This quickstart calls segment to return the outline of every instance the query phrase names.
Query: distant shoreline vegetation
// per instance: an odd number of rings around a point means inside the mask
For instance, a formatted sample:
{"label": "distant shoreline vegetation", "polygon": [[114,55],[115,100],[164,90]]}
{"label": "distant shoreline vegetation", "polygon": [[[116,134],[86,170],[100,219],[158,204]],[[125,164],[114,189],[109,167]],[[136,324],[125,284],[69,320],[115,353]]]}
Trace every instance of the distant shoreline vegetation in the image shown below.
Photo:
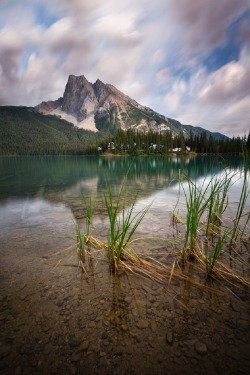
{"label": "distant shoreline vegetation", "polygon": [[72,124],[55,116],[46,116],[26,107],[0,107],[0,155],[4,156],[21,155],[94,155],[98,154],[123,155],[173,155],[216,154],[241,154],[243,149],[250,153],[250,133],[244,137],[217,139],[204,133],[193,135],[192,132],[188,138],[182,133],[174,137],[171,131],[157,132],[150,131],[146,133],[131,129],[124,131],[118,128],[113,134],[100,131],[96,133],[78,128]]}

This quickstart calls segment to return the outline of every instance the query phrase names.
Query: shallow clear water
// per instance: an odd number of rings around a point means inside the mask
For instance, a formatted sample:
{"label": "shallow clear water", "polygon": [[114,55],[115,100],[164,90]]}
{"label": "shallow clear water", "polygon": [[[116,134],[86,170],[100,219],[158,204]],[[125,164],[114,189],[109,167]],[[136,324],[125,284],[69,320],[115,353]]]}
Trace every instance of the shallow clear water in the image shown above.
{"label": "shallow clear water", "polygon": [[[247,373],[249,366],[249,289],[244,287],[228,289],[220,281],[212,281],[204,288],[174,279],[169,288],[167,283],[162,285],[134,275],[115,277],[109,274],[105,253],[86,261],[87,277],[78,267],[74,234],[76,221],[82,223],[85,215],[81,195],[98,197],[94,220],[96,236],[106,241],[107,219],[102,198],[108,183],[117,194],[127,174],[123,197],[124,206],[128,208],[137,194],[136,212],[152,204],[137,234],[165,238],[178,235],[171,225],[170,216],[177,202],[179,189],[178,176],[180,170],[191,178],[202,181],[205,177],[220,174],[226,166],[232,173],[238,172],[228,198],[233,213],[241,188],[242,159],[238,158],[227,160],[211,158],[197,158],[190,159],[159,157],[112,157],[36,157],[0,158],[0,302],[1,343],[0,348],[0,368],[2,374],[78,374],[149,374],[186,373],[209,374],[225,373],[230,374]],[[142,253],[155,254],[161,259],[172,262],[170,246],[165,242],[153,240],[136,244],[136,250]],[[197,265],[192,264],[184,271],[196,281],[205,284],[205,273],[196,269]],[[178,204],[180,212],[184,211],[184,199],[182,194]],[[249,200],[245,209],[250,208]]]}

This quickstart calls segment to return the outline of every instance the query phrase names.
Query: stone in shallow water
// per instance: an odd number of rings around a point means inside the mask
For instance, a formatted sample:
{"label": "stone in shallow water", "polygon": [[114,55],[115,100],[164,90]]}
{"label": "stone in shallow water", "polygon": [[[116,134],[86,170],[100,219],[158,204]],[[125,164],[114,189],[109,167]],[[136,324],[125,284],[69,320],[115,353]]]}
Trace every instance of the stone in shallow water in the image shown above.
{"label": "stone in shallow water", "polygon": [[149,325],[148,321],[144,319],[140,319],[137,323],[136,326],[141,329],[147,328]]}
{"label": "stone in shallow water", "polygon": [[123,331],[128,331],[128,327],[127,324],[123,324],[122,323],[121,328]]}
{"label": "stone in shallow water", "polygon": [[206,354],[207,352],[207,347],[204,343],[200,342],[196,342],[195,345],[195,349],[198,354]]}
{"label": "stone in shallow water", "polygon": [[81,354],[79,353],[74,353],[71,357],[71,361],[74,362],[79,362],[81,358]]}
{"label": "stone in shallow water", "polygon": [[87,351],[90,345],[90,342],[88,341],[86,341],[82,343],[79,348],[78,351]]}
{"label": "stone in shallow water", "polygon": [[151,329],[153,333],[155,333],[157,329],[157,325],[154,319],[153,321],[152,319],[151,324]]}
{"label": "stone in shallow water", "polygon": [[82,340],[82,339],[78,337],[73,337],[75,338],[71,338],[69,341],[70,348],[71,347],[73,348],[79,346],[81,344]]}
{"label": "stone in shallow water", "polygon": [[172,345],[173,341],[173,334],[172,330],[169,330],[166,335],[166,342],[170,345]]}

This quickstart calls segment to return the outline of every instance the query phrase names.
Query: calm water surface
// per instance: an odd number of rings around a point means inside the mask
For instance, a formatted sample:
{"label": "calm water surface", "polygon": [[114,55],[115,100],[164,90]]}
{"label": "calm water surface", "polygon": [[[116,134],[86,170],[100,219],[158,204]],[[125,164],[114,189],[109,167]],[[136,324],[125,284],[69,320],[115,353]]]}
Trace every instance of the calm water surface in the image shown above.
{"label": "calm water surface", "polygon": [[[229,196],[230,210],[227,217],[233,212],[241,190],[242,159],[203,158],[129,157],[36,157],[0,158],[0,302],[1,343],[0,348],[0,369],[3,374],[184,374],[246,374],[249,368],[249,290],[245,287],[229,289],[221,282],[213,282],[210,289],[198,288],[174,279],[169,288],[134,275],[114,277],[108,273],[105,255],[89,261],[87,267],[88,276],[84,275],[78,267],[74,238],[75,222],[83,223],[84,213],[81,195],[98,197],[94,220],[96,236],[105,240],[107,232],[107,219],[102,196],[109,183],[117,195],[126,174],[127,178],[123,196],[124,206],[129,208],[136,194],[137,198],[136,211],[152,204],[140,228],[139,234],[164,238],[174,235],[169,217],[176,204],[179,190],[178,179],[179,171],[198,181],[221,173],[226,166],[229,173],[237,173]],[[138,251],[163,255],[170,251],[164,242],[152,241],[138,244]],[[196,279],[195,264],[186,271]],[[178,206],[184,212],[184,201],[181,195]],[[205,274],[199,274],[199,282],[205,283]],[[246,209],[250,208],[249,200]]]}

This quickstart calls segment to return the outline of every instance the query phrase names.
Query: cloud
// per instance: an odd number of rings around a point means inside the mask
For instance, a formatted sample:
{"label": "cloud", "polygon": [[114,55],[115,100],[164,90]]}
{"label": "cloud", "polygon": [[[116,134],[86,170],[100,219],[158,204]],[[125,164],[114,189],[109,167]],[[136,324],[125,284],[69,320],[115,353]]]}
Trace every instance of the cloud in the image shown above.
{"label": "cloud", "polygon": [[171,77],[167,91],[167,93],[164,97],[165,110],[163,106],[162,109],[170,117],[176,118],[184,124],[191,124],[204,127],[212,131],[219,131],[230,136],[244,135],[244,133],[249,131],[249,121],[248,116],[249,110],[250,88],[250,56],[245,48],[243,48],[239,61],[230,62],[214,72],[208,72],[204,66],[197,66],[197,70],[193,72],[187,80],[183,78]]}
{"label": "cloud", "polygon": [[22,44],[19,39],[11,30],[5,29],[0,32],[0,40],[2,41],[0,44],[0,83],[1,87],[0,92],[0,102],[6,103],[6,101],[10,100],[9,96],[13,93],[13,87],[17,84],[18,86],[18,73],[19,67],[18,60],[22,52]]}
{"label": "cloud", "polygon": [[[217,130],[218,122],[227,135],[238,131],[242,132],[249,126],[246,118],[249,90],[250,65],[249,22],[250,17],[248,0],[237,1],[233,0],[201,0],[197,2],[190,0],[154,0],[125,0],[121,2],[114,0],[70,0],[24,0],[20,3],[16,0],[8,0],[1,3],[0,24],[0,104],[27,105],[35,105],[43,100],[56,99],[63,94],[65,85],[69,74],[84,75],[92,82],[98,78],[113,85],[142,104],[146,105],[167,116],[189,123],[206,127],[212,130]],[[228,62],[212,72],[208,70],[205,61],[217,49],[230,41],[232,30],[240,48],[238,60]],[[239,129],[234,126],[238,115]]]}
{"label": "cloud", "polygon": [[156,82],[160,85],[165,84],[171,77],[171,72],[170,68],[164,68],[157,72],[156,77]]}
{"label": "cloud", "polygon": [[231,100],[240,99],[246,95],[249,89],[250,82],[250,78],[249,73],[245,67],[239,62],[230,62],[219,69],[213,73],[208,77],[204,87],[203,87],[198,96],[201,102],[205,104],[210,103],[227,102]]}
{"label": "cloud", "polygon": [[170,15],[178,25],[179,34],[184,30],[186,31],[182,34],[183,44],[183,51],[190,52],[198,51],[201,53],[205,53],[226,41],[228,28],[232,22],[236,21],[241,14],[248,9],[249,5],[248,0],[244,0],[239,2],[234,0],[208,0],[199,0],[199,2],[195,2],[192,0],[180,0],[176,1],[172,0],[171,2]]}

